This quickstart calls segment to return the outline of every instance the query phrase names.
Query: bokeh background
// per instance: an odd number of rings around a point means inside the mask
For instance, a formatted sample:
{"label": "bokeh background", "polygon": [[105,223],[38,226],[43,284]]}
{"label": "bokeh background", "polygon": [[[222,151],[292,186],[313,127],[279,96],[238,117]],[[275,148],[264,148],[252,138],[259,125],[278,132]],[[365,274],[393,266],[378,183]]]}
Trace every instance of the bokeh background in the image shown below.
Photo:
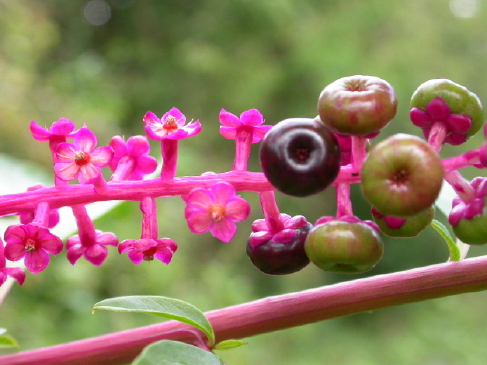
{"label": "bokeh background", "polygon": [[[248,109],[259,108],[270,125],[290,117],[315,117],[318,94],[326,85],[341,77],[364,73],[388,80],[398,92],[399,106],[397,117],[377,139],[399,132],[421,135],[408,119],[410,94],[424,81],[434,78],[449,78],[476,93],[485,104],[487,97],[486,69],[487,61],[487,3],[480,0],[419,0],[399,1],[375,0],[230,0],[69,0],[0,0],[0,153],[32,162],[48,172],[51,164],[48,147],[33,140],[27,127],[32,119],[45,126],[63,117],[72,119],[80,127],[84,122],[97,134],[100,145],[106,145],[112,136],[143,134],[142,117],[149,109],[160,116],[175,105],[190,119],[199,119],[203,126],[202,134],[181,143],[178,175],[198,175],[206,171],[225,172],[232,167],[234,143],[220,137],[218,115],[222,107],[237,115]],[[418,238],[405,240],[385,239],[385,257],[375,269],[363,275],[353,276],[328,274],[311,265],[298,273],[282,277],[265,276],[253,267],[244,251],[252,220],[262,218],[257,194],[241,192],[253,207],[250,219],[241,223],[233,241],[227,245],[207,234],[191,235],[183,216],[184,205],[180,198],[158,199],[160,235],[177,240],[180,248],[169,267],[157,262],[136,266],[112,249],[105,264],[97,268],[82,259],[73,267],[59,254],[41,275],[29,274],[23,288],[16,284],[0,309],[0,327],[6,327],[25,349],[57,344],[158,322],[158,318],[135,314],[91,313],[92,304],[105,298],[127,295],[163,295],[187,301],[206,311],[270,296],[321,286],[365,276],[382,274],[447,261],[448,249],[434,230],[428,227]],[[483,364],[487,356],[487,293],[473,293],[345,317],[247,339],[250,345],[220,354],[229,365],[264,364],[300,365],[317,364],[379,365],[384,364],[422,364],[426,365]],[[96,222],[97,229],[116,233],[120,240],[139,237],[141,217],[137,202],[126,202]],[[335,214],[334,193],[332,189],[311,197],[299,199],[276,194],[281,211],[292,215],[303,214],[312,222],[321,216]],[[354,213],[363,219],[370,219],[370,207],[361,196],[359,186],[353,186]],[[444,148],[442,155],[446,158],[481,145],[483,136],[475,135],[465,146]],[[249,168],[254,172],[259,170],[257,145],[253,151]],[[486,170],[462,169],[465,177],[486,176]],[[470,256],[487,254],[486,248],[472,248]],[[9,180],[8,170],[1,168],[0,179]],[[159,156],[160,147],[153,143],[152,156]],[[439,211],[436,218],[447,222]]]}

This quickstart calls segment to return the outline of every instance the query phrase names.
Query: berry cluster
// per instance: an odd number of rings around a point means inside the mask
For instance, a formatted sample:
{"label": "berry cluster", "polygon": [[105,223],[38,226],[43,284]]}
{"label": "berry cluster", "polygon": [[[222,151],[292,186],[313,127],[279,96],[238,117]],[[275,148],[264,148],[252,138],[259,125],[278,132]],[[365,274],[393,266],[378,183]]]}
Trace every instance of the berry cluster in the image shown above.
{"label": "berry cluster", "polygon": [[[325,88],[319,97],[317,118],[287,119],[273,126],[265,125],[262,114],[254,109],[242,113],[239,117],[222,109],[219,116],[221,136],[237,141],[233,169],[225,173],[204,173],[200,176],[176,177],[179,141],[198,134],[202,127],[199,121],[189,121],[174,107],[160,118],[150,111],[143,118],[147,137],[161,142],[162,167],[160,177],[148,178],[158,167],[157,159],[149,155],[149,144],[146,136],[113,137],[108,146],[97,147],[97,137],[85,126],[77,130],[70,119],[60,119],[49,128],[43,128],[34,121],[29,126],[34,139],[49,143],[55,176],[52,188],[36,184],[24,193],[0,196],[0,216],[18,214],[21,223],[9,227],[0,243],[0,286],[9,275],[22,284],[26,274],[18,267],[7,267],[7,261],[23,260],[27,269],[35,275],[45,269],[52,255],[59,254],[65,247],[68,259],[73,266],[82,256],[93,265],[101,265],[108,256],[107,246],[114,246],[136,264],[157,259],[168,265],[178,247],[174,240],[159,236],[156,215],[156,198],[179,195],[185,203],[184,215],[192,233],[209,233],[224,242],[230,242],[236,231],[236,223],[248,218],[251,206],[235,191],[251,191],[259,194],[264,217],[254,222],[246,250],[253,264],[264,273],[278,275],[293,273],[303,268],[311,261],[324,270],[351,273],[364,272],[375,266],[382,256],[384,248],[379,232],[395,237],[414,237],[434,219],[434,204],[444,180],[458,192],[449,221],[458,237],[469,244],[487,244],[487,206],[487,178],[477,178],[469,184],[457,170],[467,166],[487,167],[487,144],[457,157],[442,160],[438,153],[444,143],[459,145],[481,129],[484,122],[482,107],[477,97],[466,89],[448,80],[430,80],[419,87],[412,97],[410,118],[414,124],[422,128],[427,141],[407,134],[397,134],[371,147],[371,140],[394,118],[397,108],[397,97],[391,85],[382,79],[368,76],[354,76],[339,79]],[[114,233],[97,231],[86,210],[86,204],[109,200],[139,201],[142,214],[142,231],[140,239],[127,239],[120,243]],[[337,213],[335,217],[322,217],[313,225],[304,217],[281,214],[275,201],[274,190],[299,197],[317,193],[331,185],[336,188]],[[78,224],[78,234],[64,242],[49,231],[60,221],[57,208],[70,206]],[[361,183],[363,195],[371,204],[373,221],[354,217],[349,189],[352,183]],[[263,173],[246,171],[252,144],[261,142],[260,160]],[[114,172],[108,182],[101,173],[107,166]]]}

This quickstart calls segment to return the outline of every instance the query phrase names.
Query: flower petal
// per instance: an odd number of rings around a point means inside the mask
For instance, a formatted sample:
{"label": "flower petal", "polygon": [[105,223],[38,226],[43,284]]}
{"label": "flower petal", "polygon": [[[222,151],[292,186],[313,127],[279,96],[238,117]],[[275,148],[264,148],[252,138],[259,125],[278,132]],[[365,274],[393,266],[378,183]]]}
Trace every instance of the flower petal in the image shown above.
{"label": "flower petal", "polygon": [[81,184],[88,184],[93,182],[101,174],[101,170],[100,168],[93,165],[93,164],[89,163],[80,167],[78,175],[78,179]]}
{"label": "flower petal", "polygon": [[188,226],[191,232],[199,234],[204,233],[211,229],[212,225],[213,225],[213,221],[210,215],[205,211],[198,211],[192,213],[186,218],[188,222]]}
{"label": "flower petal", "polygon": [[418,127],[421,128],[429,128],[433,125],[433,121],[429,115],[425,112],[418,108],[412,108],[410,112],[410,118],[413,124]]}
{"label": "flower petal", "polygon": [[26,276],[25,272],[21,269],[16,267],[12,267],[10,268],[4,268],[3,271],[5,274],[11,277],[16,280],[17,280],[20,285],[23,285]]}
{"label": "flower petal", "polygon": [[248,202],[241,198],[235,198],[227,202],[225,206],[225,216],[232,220],[236,222],[240,222],[244,220],[249,216],[250,212],[250,206]]}
{"label": "flower petal", "polygon": [[256,109],[251,109],[242,113],[241,112],[240,118],[241,124],[247,126],[254,127],[259,126],[264,123],[264,119],[262,114]]}
{"label": "flower petal", "polygon": [[256,143],[263,139],[268,131],[273,127],[271,125],[267,125],[265,126],[258,126],[253,128],[253,138],[252,143]]}
{"label": "flower petal", "polygon": [[258,219],[253,222],[251,226],[251,230],[254,232],[264,231],[268,231],[269,229],[265,219]]}
{"label": "flower petal", "polygon": [[133,136],[128,139],[126,144],[128,152],[129,155],[135,158],[148,154],[150,150],[150,145],[148,141],[146,136],[138,135],[137,136]]}
{"label": "flower petal", "polygon": [[27,253],[25,256],[24,263],[26,267],[30,272],[34,274],[38,274],[46,268],[49,263],[50,259],[48,254],[42,249],[38,249],[31,253]]}
{"label": "flower petal", "polygon": [[113,149],[109,146],[104,146],[106,147],[101,147],[96,149],[92,152],[90,154],[90,163],[98,167],[103,167],[108,165],[113,157],[114,153]]}
{"label": "flower petal", "polygon": [[137,170],[140,174],[144,174],[143,175],[152,173],[157,169],[158,163],[155,157],[143,155],[136,159],[136,165],[134,170]]}
{"label": "flower petal", "polygon": [[118,250],[120,254],[129,250],[131,250],[133,249],[133,245],[136,241],[137,240],[132,240],[128,239],[130,240],[125,240],[121,242],[118,246]]}
{"label": "flower petal", "polygon": [[67,258],[69,262],[73,265],[81,258],[86,250],[86,247],[79,243],[78,244],[72,245],[67,251]]}
{"label": "flower petal", "polygon": [[161,261],[162,262],[167,265],[168,264],[171,262],[173,256],[173,252],[169,249],[167,247],[163,247],[165,248],[158,249],[154,255],[154,257]]}
{"label": "flower petal", "polygon": [[220,127],[220,132],[223,137],[227,139],[236,139],[236,130],[238,129],[231,127]]}
{"label": "flower petal", "polygon": [[67,181],[71,181],[75,179],[78,175],[80,168],[77,164],[73,163],[56,163],[54,167],[54,171],[57,177],[62,180]]}
{"label": "flower petal", "polygon": [[17,261],[21,259],[25,256],[26,252],[25,249],[25,245],[21,243],[7,243],[6,248],[5,246],[4,252],[6,259],[10,260],[11,261]]}
{"label": "flower petal", "polygon": [[235,189],[232,184],[231,184],[227,182],[219,182],[215,184],[210,188],[210,189],[214,196],[214,201],[215,203],[220,205],[225,206],[228,200],[232,199],[237,196],[236,195]]}
{"label": "flower petal", "polygon": [[100,266],[105,260],[108,254],[108,251],[106,247],[101,245],[96,244],[92,246],[87,248],[84,255],[86,260],[96,266]]}
{"label": "flower petal", "polygon": [[165,123],[168,117],[171,116],[175,118],[178,125],[179,126],[181,127],[182,126],[186,123],[186,119],[184,114],[182,114],[180,110],[177,108],[173,107],[166,113],[165,113],[161,119],[163,123]]}
{"label": "flower petal", "polygon": [[221,109],[219,116],[219,120],[222,125],[226,127],[238,128],[238,127],[242,126],[242,123],[239,118],[235,115],[226,111],[225,109]]}
{"label": "flower petal", "polygon": [[48,141],[50,136],[53,134],[46,128],[41,127],[36,121],[31,121],[30,126],[30,130],[32,134],[33,138],[39,141]]}
{"label": "flower petal", "polygon": [[213,193],[203,188],[193,188],[190,192],[186,198],[187,209],[189,208],[191,211],[196,210],[203,210],[207,211],[214,202],[214,197]]}
{"label": "flower petal", "polygon": [[277,243],[281,243],[285,244],[291,242],[292,240],[296,235],[296,230],[292,229],[284,229],[279,232],[273,237],[273,241]]}
{"label": "flower petal", "polygon": [[97,143],[97,139],[94,133],[89,129],[83,126],[77,133],[74,139],[74,145],[76,146],[76,150],[91,153],[96,147]]}
{"label": "flower petal", "polygon": [[259,231],[261,232],[256,232],[252,233],[249,239],[249,242],[252,248],[254,248],[264,243],[265,243],[273,238],[273,234],[267,231]]}
{"label": "flower petal", "polygon": [[219,221],[214,223],[212,228],[211,229],[211,234],[215,237],[219,239],[224,242],[229,242],[233,237],[236,231],[236,226],[235,224],[232,220],[224,218]]}
{"label": "flower petal", "polygon": [[59,120],[53,123],[50,129],[50,132],[55,135],[60,136],[68,136],[74,131],[75,127],[74,123],[70,120],[66,118],[60,118]]}
{"label": "flower petal", "polygon": [[55,235],[50,233],[47,228],[41,228],[39,231],[38,238],[40,242],[40,247],[47,252],[55,255],[61,252],[63,248],[63,244],[61,239]]}
{"label": "flower petal", "polygon": [[61,143],[57,146],[55,156],[56,162],[65,163],[71,163],[75,160],[76,147],[74,144],[66,142],[62,143]]}
{"label": "flower petal", "polygon": [[134,264],[139,265],[144,259],[144,255],[142,252],[135,250],[133,250],[128,253],[129,260],[130,259]]}
{"label": "flower petal", "polygon": [[102,232],[97,230],[96,232],[96,236],[95,240],[98,245],[104,245],[117,246],[118,244],[118,239],[116,235],[110,232]]}
{"label": "flower petal", "polygon": [[439,120],[444,120],[450,115],[451,111],[449,107],[444,100],[440,97],[436,97],[426,106],[425,111],[433,118]]}

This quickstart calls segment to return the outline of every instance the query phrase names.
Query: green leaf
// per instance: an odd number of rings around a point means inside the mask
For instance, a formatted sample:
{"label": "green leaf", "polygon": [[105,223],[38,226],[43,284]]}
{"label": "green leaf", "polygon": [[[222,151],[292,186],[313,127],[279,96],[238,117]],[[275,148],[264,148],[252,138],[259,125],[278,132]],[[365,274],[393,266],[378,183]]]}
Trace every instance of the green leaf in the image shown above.
{"label": "green leaf", "polygon": [[448,230],[442,223],[436,220],[431,221],[431,225],[445,240],[448,246],[450,253],[450,261],[459,261],[461,257],[459,248],[455,243]]}
{"label": "green leaf", "polygon": [[4,328],[0,328],[0,348],[17,347],[19,347],[18,344],[15,339],[14,339],[8,335],[4,334],[8,331]]}
{"label": "green leaf", "polygon": [[237,348],[248,344],[249,343],[239,340],[230,339],[230,340],[221,341],[213,347],[213,350],[227,350]]}
{"label": "green leaf", "polygon": [[166,340],[162,340],[145,347],[141,354],[132,362],[132,365],[224,365],[222,361],[215,354],[203,350],[199,348],[185,343]]}
{"label": "green leaf", "polygon": [[209,347],[213,346],[215,342],[215,337],[213,329],[208,320],[202,312],[192,305],[183,301],[177,299],[158,296],[128,296],[122,297],[107,299],[95,304],[93,308],[93,313],[97,310],[105,310],[119,312],[129,312],[144,313],[176,320],[193,326],[199,329],[206,334],[209,342]]}

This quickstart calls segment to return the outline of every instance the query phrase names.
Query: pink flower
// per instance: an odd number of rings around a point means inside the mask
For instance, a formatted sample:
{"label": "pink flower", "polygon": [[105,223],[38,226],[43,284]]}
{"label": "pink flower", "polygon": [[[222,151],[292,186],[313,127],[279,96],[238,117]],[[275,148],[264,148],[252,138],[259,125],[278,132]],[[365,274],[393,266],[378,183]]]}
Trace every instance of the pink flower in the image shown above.
{"label": "pink flower", "polygon": [[178,247],[175,241],[168,238],[154,239],[145,238],[137,240],[125,240],[118,246],[119,254],[128,251],[128,257],[134,264],[138,265],[143,261],[151,261],[155,258],[159,260],[165,264],[169,264],[171,262],[172,258]]}
{"label": "pink flower", "polygon": [[126,178],[129,180],[142,180],[145,175],[154,172],[157,167],[157,160],[153,157],[147,155],[150,151],[150,146],[146,136],[135,136],[129,137],[127,141],[124,141],[123,137],[116,136],[111,139],[110,145],[114,151],[114,155],[110,163],[110,169],[115,172],[120,162],[122,164],[130,162],[132,166],[131,171]]}
{"label": "pink flower", "polygon": [[242,128],[252,132],[252,143],[256,143],[263,139],[265,135],[273,126],[267,125],[261,125],[265,122],[261,113],[257,109],[253,109],[243,112],[238,119],[237,116],[222,109],[219,116],[220,123],[224,126],[220,126],[220,132],[222,136],[228,139],[237,139],[237,134]]}
{"label": "pink flower", "polygon": [[459,145],[466,141],[468,132],[470,129],[472,124],[472,120],[468,115],[460,114],[452,114],[450,108],[442,98],[436,97],[427,105],[424,111],[418,108],[412,108],[410,112],[410,118],[415,126],[422,128],[425,138],[428,138],[434,123],[439,122],[444,124],[447,132],[445,142],[446,142],[452,145]]}
{"label": "pink flower", "polygon": [[250,245],[254,248],[270,240],[277,243],[290,243],[296,234],[296,229],[300,228],[308,224],[307,219],[303,216],[300,215],[292,217],[286,214],[279,214],[279,221],[283,224],[283,229],[279,231],[274,231],[270,228],[266,219],[259,219],[254,221],[251,228],[253,233],[251,235],[249,239]]}
{"label": "pink flower", "polygon": [[60,137],[69,138],[73,138],[76,133],[77,132],[73,132],[75,128],[74,124],[70,119],[62,118],[57,121],[53,123],[50,129],[44,128],[42,127],[33,120],[30,125],[30,130],[34,138],[39,141],[48,141],[52,138]]}
{"label": "pink flower", "polygon": [[62,252],[63,244],[60,238],[50,233],[48,229],[39,225],[29,224],[24,225],[13,225],[8,228],[5,233],[5,240],[7,244],[5,248],[5,257],[11,261],[17,261],[24,258],[25,265],[30,272],[36,274],[44,270],[48,264],[50,260],[48,253],[55,255]]}
{"label": "pink flower", "polygon": [[67,258],[73,266],[81,256],[84,256],[86,260],[96,266],[101,265],[105,260],[108,254],[107,245],[114,246],[118,246],[118,238],[113,233],[107,232],[102,232],[98,230],[95,230],[95,237],[91,239],[85,236],[82,238],[78,235],[73,236],[68,239],[66,243],[67,253]]}
{"label": "pink flower", "polygon": [[162,140],[166,139],[173,140],[178,140],[187,138],[198,134],[201,130],[201,125],[199,121],[186,123],[186,118],[178,109],[173,107],[173,108],[163,115],[164,116],[160,119],[152,112],[147,112],[143,119],[147,135],[154,140]]}
{"label": "pink flower", "polygon": [[6,261],[4,253],[4,245],[2,240],[0,237],[0,287],[6,281],[8,276],[12,277],[13,279],[17,280],[20,285],[24,284],[25,278],[25,273],[22,269],[14,267],[6,267]]}
{"label": "pink flower", "polygon": [[193,233],[203,233],[210,231],[213,236],[224,242],[229,242],[236,232],[236,226],[234,222],[239,222],[245,220],[248,216],[250,212],[250,206],[245,200],[236,195],[234,187],[230,184],[226,182],[218,182],[209,189],[199,188],[193,188],[185,199],[187,205],[185,209],[185,217],[188,221],[188,226]]}
{"label": "pink flower", "polygon": [[113,152],[112,148],[108,146],[95,149],[97,144],[96,136],[87,128],[83,127],[78,132],[75,137],[73,144],[64,142],[59,145],[56,150],[56,163],[54,167],[57,177],[62,180],[66,181],[70,181],[78,178],[79,182],[83,184],[92,182],[98,178],[101,173],[101,167],[107,166],[110,162],[113,156]]}

